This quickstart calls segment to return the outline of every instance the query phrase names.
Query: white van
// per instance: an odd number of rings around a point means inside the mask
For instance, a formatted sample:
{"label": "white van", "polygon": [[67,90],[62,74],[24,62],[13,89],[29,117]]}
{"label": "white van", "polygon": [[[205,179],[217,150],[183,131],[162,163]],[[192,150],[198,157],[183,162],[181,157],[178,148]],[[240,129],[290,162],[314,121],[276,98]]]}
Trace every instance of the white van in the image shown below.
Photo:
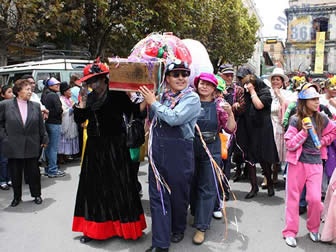
{"label": "white van", "polygon": [[81,77],[83,74],[83,68],[88,64],[94,62],[89,60],[67,59],[47,59],[49,60],[25,62],[21,64],[11,65],[0,67],[0,86],[12,84],[18,79],[24,75],[28,74],[33,76],[36,82],[36,86],[35,91],[37,94],[41,93],[44,87],[43,81],[51,77],[54,77],[60,81],[66,81],[69,83],[71,75],[74,73],[79,74]]}

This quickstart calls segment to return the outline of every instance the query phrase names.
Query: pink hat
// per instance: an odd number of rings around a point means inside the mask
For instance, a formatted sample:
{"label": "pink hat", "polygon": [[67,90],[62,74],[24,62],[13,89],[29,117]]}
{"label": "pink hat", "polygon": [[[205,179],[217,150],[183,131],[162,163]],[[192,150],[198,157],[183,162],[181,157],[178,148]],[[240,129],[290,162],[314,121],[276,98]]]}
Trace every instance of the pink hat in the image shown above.
{"label": "pink hat", "polygon": [[198,86],[199,80],[203,80],[211,83],[216,87],[217,87],[218,83],[217,79],[214,74],[208,73],[202,72],[204,73],[202,73],[194,79],[194,85],[196,88],[197,90]]}

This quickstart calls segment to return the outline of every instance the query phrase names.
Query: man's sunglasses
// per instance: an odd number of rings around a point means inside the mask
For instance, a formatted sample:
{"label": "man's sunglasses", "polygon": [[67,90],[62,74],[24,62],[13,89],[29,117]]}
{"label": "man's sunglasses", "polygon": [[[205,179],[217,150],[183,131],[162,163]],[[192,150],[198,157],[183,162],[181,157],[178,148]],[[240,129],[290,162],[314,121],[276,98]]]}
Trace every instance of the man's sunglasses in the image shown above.
{"label": "man's sunglasses", "polygon": [[173,71],[170,73],[170,77],[171,76],[175,78],[178,78],[181,74],[183,78],[188,77],[190,76],[190,72],[188,71]]}

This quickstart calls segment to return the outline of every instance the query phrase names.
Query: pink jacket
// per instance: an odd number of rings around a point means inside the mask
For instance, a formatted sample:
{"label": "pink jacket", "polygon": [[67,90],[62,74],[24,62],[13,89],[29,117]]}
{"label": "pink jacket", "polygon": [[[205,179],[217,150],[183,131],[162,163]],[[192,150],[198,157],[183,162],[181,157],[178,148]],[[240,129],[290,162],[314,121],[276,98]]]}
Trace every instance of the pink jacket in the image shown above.
{"label": "pink jacket", "polygon": [[[306,139],[308,135],[304,130],[298,131],[296,127],[290,126],[284,136],[286,142],[287,152],[286,157],[286,161],[292,164],[296,165],[299,159],[302,152],[302,146]],[[329,121],[327,125],[324,129],[322,133],[321,146],[322,144],[321,151],[321,159],[327,159],[327,146],[331,144],[336,138],[336,124],[331,121]]]}

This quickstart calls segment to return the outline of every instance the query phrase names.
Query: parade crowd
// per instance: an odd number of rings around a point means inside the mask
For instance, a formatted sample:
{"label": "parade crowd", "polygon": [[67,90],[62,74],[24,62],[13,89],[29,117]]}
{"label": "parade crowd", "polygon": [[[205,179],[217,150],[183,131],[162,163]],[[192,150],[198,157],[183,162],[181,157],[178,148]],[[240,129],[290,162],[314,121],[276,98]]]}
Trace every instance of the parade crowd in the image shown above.
{"label": "parade crowd", "polygon": [[[286,180],[286,216],[282,234],[287,246],[296,247],[299,224],[299,215],[307,212],[307,227],[310,239],[314,242],[336,242],[336,76],[328,78],[325,82],[313,82],[305,72],[289,78],[282,69],[277,68],[264,80],[257,76],[246,65],[236,69],[230,64],[222,64],[216,73],[201,72],[190,85],[191,70],[187,62],[176,59],[166,62],[163,73],[164,91],[158,94],[143,85],[137,92],[112,91],[108,89],[109,69],[105,64],[98,62],[87,65],[83,71],[83,77],[73,74],[69,84],[52,77],[44,81],[45,86],[40,99],[34,92],[35,84],[34,76],[24,75],[11,86],[1,86],[0,119],[0,189],[5,190],[13,189],[13,200],[10,207],[16,207],[22,200],[22,182],[28,184],[33,201],[37,204],[42,204],[40,166],[44,175],[53,180],[67,175],[60,169],[61,164],[81,157],[81,170],[74,212],[72,231],[84,233],[79,240],[83,243],[117,236],[127,239],[139,239],[147,225],[141,201],[142,187],[138,180],[139,161],[139,149],[144,144],[148,145],[148,172],[150,207],[152,223],[152,246],[145,251],[168,251],[171,242],[179,243],[184,237],[188,212],[192,215],[195,232],[192,242],[200,246],[206,239],[206,231],[210,228],[212,218],[223,219],[224,201],[233,200],[230,181],[236,182],[244,178],[249,179],[252,188],[246,194],[245,199],[251,199],[258,196],[259,187],[266,189],[269,197],[275,196],[274,184],[278,182],[278,174],[283,173]],[[261,167],[264,180],[261,186],[257,182],[257,167]]]}

